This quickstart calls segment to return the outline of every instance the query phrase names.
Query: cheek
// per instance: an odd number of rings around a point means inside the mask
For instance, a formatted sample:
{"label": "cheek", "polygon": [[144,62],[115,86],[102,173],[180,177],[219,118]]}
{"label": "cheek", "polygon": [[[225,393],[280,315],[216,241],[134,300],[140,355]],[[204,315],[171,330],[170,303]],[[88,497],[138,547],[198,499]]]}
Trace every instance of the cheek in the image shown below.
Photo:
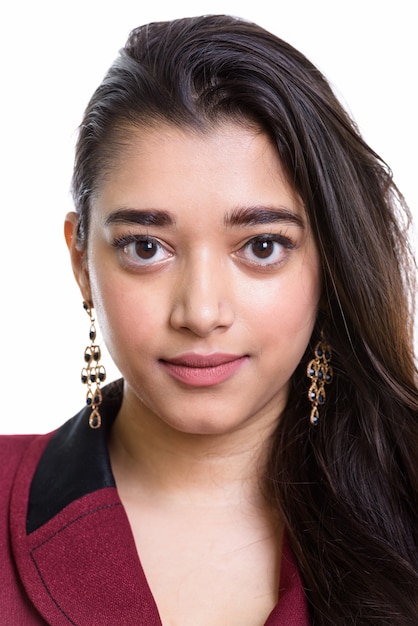
{"label": "cheek", "polygon": [[263,299],[264,305],[253,309],[253,337],[267,357],[266,364],[270,364],[266,375],[272,374],[275,381],[279,372],[285,378],[290,377],[303,357],[310,339],[316,320],[321,290],[320,272],[315,265],[307,271],[288,276],[274,285],[270,285],[258,296]]}
{"label": "cheek", "polygon": [[99,269],[91,271],[91,291],[98,322],[105,342],[110,352],[128,350],[134,345],[139,346],[145,340],[154,337],[163,322],[161,316],[164,310],[161,300],[161,291],[153,289],[140,284],[137,278],[133,280],[122,276],[120,272],[113,272],[102,265]]}
{"label": "cheek", "polygon": [[250,292],[246,301],[248,310],[252,310],[252,316],[254,320],[258,320],[259,326],[264,326],[266,330],[270,328],[276,331],[280,330],[283,336],[287,330],[293,335],[305,327],[311,330],[316,318],[321,291],[321,282],[316,267],[311,267],[306,271],[293,273],[266,283],[262,283]]}
{"label": "cheek", "polygon": [[289,289],[289,295],[286,302],[282,304],[285,309],[283,316],[291,328],[299,329],[303,332],[304,327],[311,328],[315,322],[317,314],[320,295],[320,290],[316,286],[312,285],[302,285],[298,288]]}

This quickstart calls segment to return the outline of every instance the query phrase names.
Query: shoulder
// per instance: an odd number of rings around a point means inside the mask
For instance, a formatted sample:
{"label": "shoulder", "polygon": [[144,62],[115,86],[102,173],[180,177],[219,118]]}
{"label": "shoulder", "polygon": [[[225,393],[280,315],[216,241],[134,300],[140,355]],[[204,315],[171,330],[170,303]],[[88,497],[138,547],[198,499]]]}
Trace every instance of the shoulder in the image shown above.
{"label": "shoulder", "polygon": [[34,441],[39,440],[47,440],[50,435],[0,435],[0,496],[4,496],[8,492],[13,480],[18,467],[23,457]]}
{"label": "shoulder", "polygon": [[27,434],[23,435],[0,435],[0,448],[1,458],[4,459],[4,454],[11,458],[19,457],[21,454],[34,438],[38,437],[41,435],[31,434]]}
{"label": "shoulder", "polygon": [[41,435],[0,435],[0,457],[1,461],[0,466],[0,477],[8,475],[18,463],[25,451],[34,439]]}

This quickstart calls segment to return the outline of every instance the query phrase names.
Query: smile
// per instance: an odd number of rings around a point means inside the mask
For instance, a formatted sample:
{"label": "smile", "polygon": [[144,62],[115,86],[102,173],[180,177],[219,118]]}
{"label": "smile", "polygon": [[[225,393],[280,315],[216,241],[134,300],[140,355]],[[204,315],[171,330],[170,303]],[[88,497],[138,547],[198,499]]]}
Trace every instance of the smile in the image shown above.
{"label": "smile", "polygon": [[216,385],[226,381],[234,375],[248,359],[247,355],[242,356],[218,353],[210,355],[187,354],[168,360],[161,359],[160,363],[164,368],[173,378],[190,386],[197,387],[204,387]]}

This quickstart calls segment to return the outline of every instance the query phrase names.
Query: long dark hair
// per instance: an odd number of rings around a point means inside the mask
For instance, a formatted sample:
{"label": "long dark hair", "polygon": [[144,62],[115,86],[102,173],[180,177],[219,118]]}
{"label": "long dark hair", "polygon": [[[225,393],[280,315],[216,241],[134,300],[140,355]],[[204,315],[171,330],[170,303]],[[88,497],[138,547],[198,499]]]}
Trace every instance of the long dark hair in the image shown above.
{"label": "long dark hair", "polygon": [[[413,308],[415,267],[407,238],[410,215],[386,165],[365,143],[323,76],[300,52],[252,22],[225,16],[204,16],[151,24],[133,30],[124,48],[91,99],[80,128],[73,180],[73,196],[79,216],[79,244],[86,245],[91,199],[129,135],[129,128],[164,121],[203,130],[225,118],[254,125],[267,133],[275,143],[287,177],[302,198],[322,259],[324,290],[318,319],[307,353],[292,377],[288,404],[278,423],[272,440],[264,486],[266,496],[285,518],[290,541],[300,568],[314,624],[325,626],[364,625],[417,626],[418,620],[418,400],[413,341]],[[306,364],[312,357],[315,343],[324,329],[333,353],[334,377],[317,427],[310,426]]]}

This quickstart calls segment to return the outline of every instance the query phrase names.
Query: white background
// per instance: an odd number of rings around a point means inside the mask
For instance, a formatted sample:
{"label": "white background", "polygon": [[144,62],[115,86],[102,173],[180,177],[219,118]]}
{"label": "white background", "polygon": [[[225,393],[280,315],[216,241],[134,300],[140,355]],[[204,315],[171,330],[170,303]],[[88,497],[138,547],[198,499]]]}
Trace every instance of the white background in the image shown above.
{"label": "white background", "polygon": [[[65,213],[72,208],[69,192],[75,133],[88,100],[133,27],[146,22],[207,13],[229,13],[256,21],[298,48],[323,71],[357,122],[365,138],[393,169],[396,181],[416,214],[418,209],[416,146],[418,142],[416,81],[418,48],[413,0],[328,0],[251,0],[209,0],[145,1],[73,0],[69,2],[17,0],[4,6],[0,16],[1,122],[1,247],[1,394],[0,433],[45,432],[59,425],[83,406],[85,389],[78,380],[89,326],[70,268],[62,227]],[[118,375],[105,351],[105,360],[110,380]]]}

